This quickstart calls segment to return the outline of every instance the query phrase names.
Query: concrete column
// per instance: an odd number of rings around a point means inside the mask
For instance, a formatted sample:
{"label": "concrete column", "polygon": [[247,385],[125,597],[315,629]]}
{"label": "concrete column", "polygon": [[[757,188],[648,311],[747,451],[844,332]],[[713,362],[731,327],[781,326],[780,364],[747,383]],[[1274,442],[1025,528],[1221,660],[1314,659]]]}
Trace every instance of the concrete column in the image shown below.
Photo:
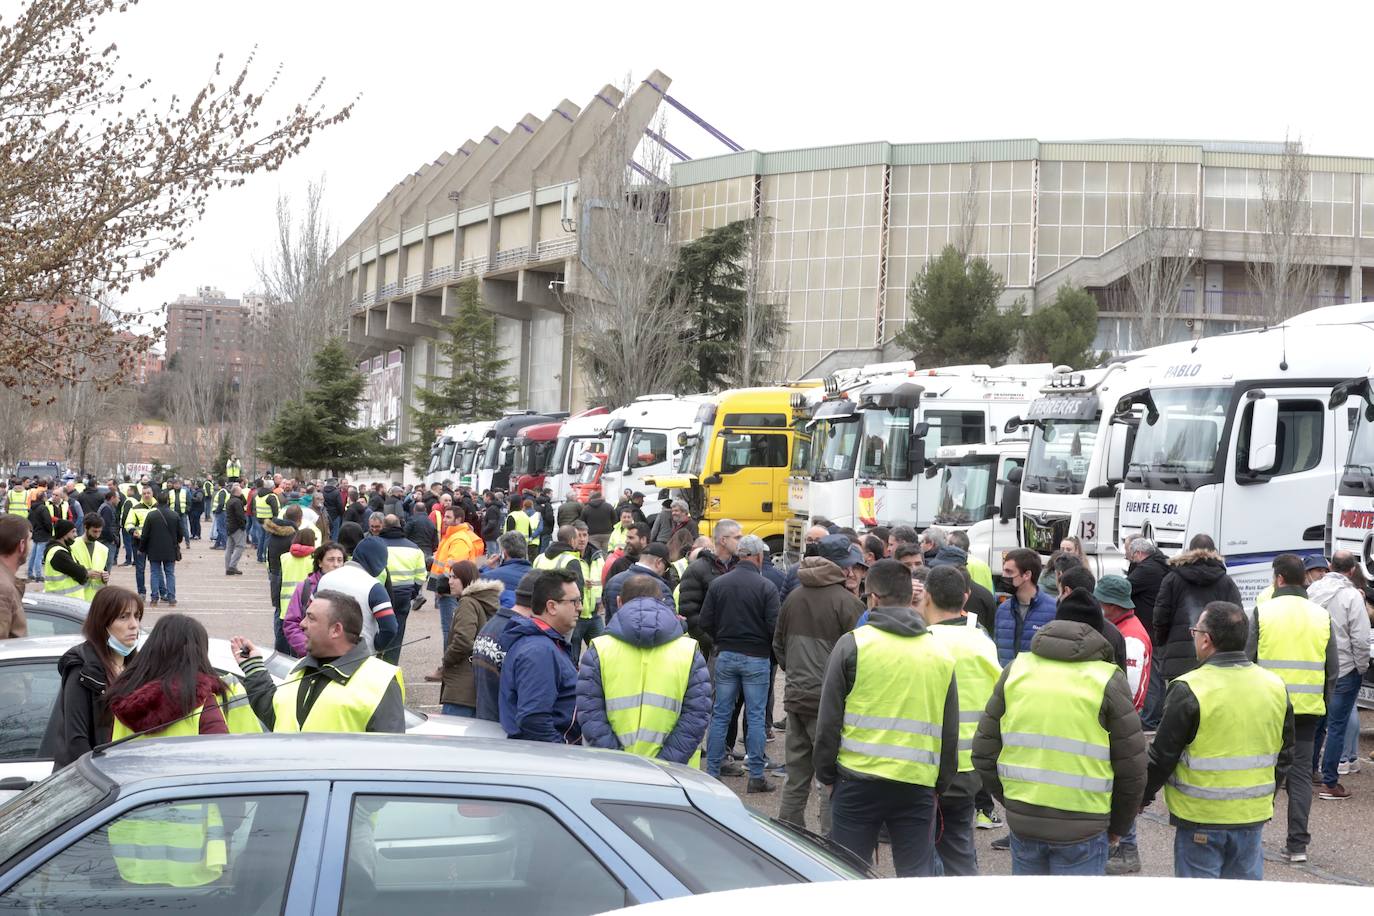
{"label": "concrete column", "polygon": [[1361,221],[1362,203],[1361,175],[1355,173],[1352,177],[1353,192],[1352,201],[1353,236],[1351,248],[1352,254],[1349,287],[1350,302],[1364,301],[1363,284]]}

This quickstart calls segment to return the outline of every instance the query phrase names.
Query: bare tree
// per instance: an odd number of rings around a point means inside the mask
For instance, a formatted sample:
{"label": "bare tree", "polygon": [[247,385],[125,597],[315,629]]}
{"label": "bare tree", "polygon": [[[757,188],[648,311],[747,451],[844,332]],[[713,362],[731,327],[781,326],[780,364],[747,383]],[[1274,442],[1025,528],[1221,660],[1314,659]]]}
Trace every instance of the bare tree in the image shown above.
{"label": "bare tree", "polygon": [[97,383],[112,384],[146,352],[153,336],[111,334],[112,325],[76,309],[54,321],[46,310],[16,307],[17,303],[54,303],[108,292],[125,293],[134,282],[152,276],[172,253],[186,245],[214,190],[241,184],[251,173],[274,170],[305,148],[315,131],[347,118],[351,105],[330,113],[319,104],[320,85],[302,101],[274,114],[266,104],[275,91],[275,75],[262,86],[252,85],[253,56],[237,72],[215,59],[209,82],[185,96],[149,97],[148,82],[128,73],[114,45],[100,45],[99,27],[132,6],[137,0],[26,0],[0,18],[0,304],[0,384],[54,397],[57,384],[88,377],[105,353],[117,357]]}
{"label": "bare tree", "polygon": [[594,402],[612,406],[625,404],[642,394],[671,391],[680,376],[686,315],[669,294],[675,252],[670,233],[669,187],[663,178],[667,166],[661,146],[642,143],[627,110],[622,108],[613,119],[598,144],[583,160],[578,196],[585,228],[579,242],[583,267],[580,286],[563,299],[576,325],[579,354]]}
{"label": "bare tree", "polygon": [[741,332],[737,356],[732,371],[736,387],[750,387],[780,383],[785,364],[782,354],[782,345],[788,329],[786,298],[769,287],[767,266],[771,256],[773,235],[771,219],[756,215],[749,223],[742,275],[745,287]]}
{"label": "bare tree", "polygon": [[1180,309],[1180,297],[1187,280],[1194,270],[1199,246],[1198,230],[1194,224],[1195,200],[1191,195],[1179,194],[1174,177],[1174,164],[1165,160],[1162,149],[1151,149],[1148,161],[1131,165],[1138,174],[1133,193],[1127,196],[1128,213],[1123,214],[1123,223],[1133,235],[1125,250],[1130,264],[1123,283],[1117,284],[1112,293],[1113,307],[1134,315],[1136,348],[1147,348],[1168,342]]}
{"label": "bare tree", "polygon": [[182,347],[178,352],[176,366],[168,370],[172,374],[168,418],[173,438],[172,447],[173,464],[184,473],[195,474],[208,468],[219,447],[221,423],[228,414],[233,394],[230,375],[223,364],[201,346]]}
{"label": "bare tree", "polygon": [[956,236],[952,240],[958,252],[966,258],[976,253],[973,251],[978,223],[980,196],[980,171],[978,163],[970,163],[968,167],[968,177],[967,186],[961,195],[954,199],[958,209],[952,216],[957,218]]}
{"label": "bare tree", "polygon": [[[108,435],[127,428],[133,419],[137,398],[133,385],[132,370],[123,368],[118,354],[107,350],[98,350],[84,359],[84,365],[73,367],[72,380],[58,388],[50,415],[62,421],[63,455],[73,469],[90,473],[103,473],[113,469],[106,464],[104,441]],[[109,326],[117,321],[116,313],[106,300],[96,303],[98,319]],[[42,408],[34,411],[35,416],[49,409]]]}
{"label": "bare tree", "polygon": [[40,415],[27,397],[11,389],[0,387],[0,466],[11,468],[20,459],[26,448],[32,447]]}
{"label": "bare tree", "polygon": [[1259,296],[1261,313],[1267,323],[1278,323],[1310,307],[1321,275],[1317,238],[1313,231],[1310,191],[1310,173],[1300,140],[1285,139],[1279,168],[1264,171],[1261,176],[1261,228],[1247,254],[1246,267],[1251,284]]}

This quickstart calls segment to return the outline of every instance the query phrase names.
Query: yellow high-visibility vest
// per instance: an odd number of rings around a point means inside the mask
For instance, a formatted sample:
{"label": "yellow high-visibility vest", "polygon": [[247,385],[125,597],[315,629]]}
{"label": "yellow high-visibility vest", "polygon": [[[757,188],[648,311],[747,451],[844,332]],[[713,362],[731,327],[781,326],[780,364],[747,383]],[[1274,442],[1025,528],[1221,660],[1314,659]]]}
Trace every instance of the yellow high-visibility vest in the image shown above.
{"label": "yellow high-visibility vest", "polygon": [[[86,538],[80,538],[71,546],[71,553],[76,562],[89,570],[104,571],[108,554],[108,546],[98,541],[94,542],[88,550]],[[88,577],[83,589],[82,597],[90,602],[104,583],[93,577]]]}
{"label": "yellow high-visibility vest", "polygon": [[[590,642],[597,650],[608,721],[624,751],[655,759],[679,717],[698,647],[695,639],[682,635],[667,643],[647,648],[633,645],[607,633]],[[699,748],[688,763],[693,766],[699,765],[700,752]]]}
{"label": "yellow high-visibility vest", "polygon": [[1326,652],[1331,632],[1331,617],[1324,608],[1299,595],[1283,595],[1264,601],[1259,622],[1259,635],[1257,651],[1258,664],[1282,678],[1296,715],[1323,715],[1326,711],[1324,696]]}
{"label": "yellow high-visibility vest", "polygon": [[276,690],[274,697],[275,733],[321,732],[340,733],[363,733],[392,682],[402,685],[400,669],[375,657],[368,657],[343,684],[326,678],[326,684],[319,693],[303,724],[297,721],[297,695],[300,689],[300,675],[296,672]]}

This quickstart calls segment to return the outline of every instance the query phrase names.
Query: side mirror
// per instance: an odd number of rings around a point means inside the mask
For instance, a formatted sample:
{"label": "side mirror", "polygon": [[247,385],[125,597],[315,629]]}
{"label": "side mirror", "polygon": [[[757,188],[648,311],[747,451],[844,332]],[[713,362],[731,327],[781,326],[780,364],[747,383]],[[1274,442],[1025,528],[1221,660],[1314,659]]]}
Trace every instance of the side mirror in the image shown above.
{"label": "side mirror", "polygon": [[932,464],[924,469],[924,477],[927,479],[934,479],[939,473],[940,469],[940,465]]}
{"label": "side mirror", "polygon": [[1003,485],[1002,498],[999,507],[999,520],[1004,523],[1009,522],[1015,519],[1019,510],[1019,504],[1023,471],[1019,466],[1010,470]]}
{"label": "side mirror", "polygon": [[1127,445],[1130,431],[1129,427],[1122,424],[1112,424],[1109,428],[1109,436],[1106,473],[1107,480],[1113,485],[1124,480],[1126,475],[1127,456]]}
{"label": "side mirror", "polygon": [[930,423],[922,421],[915,424],[913,428],[913,438],[918,439],[923,439],[928,435],[930,428]]}
{"label": "side mirror", "polygon": [[908,467],[912,476],[925,465],[925,441],[918,436],[914,436],[908,442]]}
{"label": "side mirror", "polygon": [[721,483],[723,479],[720,473],[713,473],[703,478],[701,482],[705,485],[716,485]]}
{"label": "side mirror", "polygon": [[1004,425],[1003,429],[1004,433],[1009,435],[1017,432],[1025,423],[1020,416],[1016,416],[1009,419]]}
{"label": "side mirror", "polygon": [[688,434],[684,431],[679,431],[676,438],[677,445],[680,447],[686,447],[688,443]]}
{"label": "side mirror", "polygon": [[1270,398],[1261,398],[1253,402],[1251,420],[1248,456],[1248,466],[1252,472],[1264,472],[1272,469],[1277,459],[1277,442],[1279,405],[1277,400]]}

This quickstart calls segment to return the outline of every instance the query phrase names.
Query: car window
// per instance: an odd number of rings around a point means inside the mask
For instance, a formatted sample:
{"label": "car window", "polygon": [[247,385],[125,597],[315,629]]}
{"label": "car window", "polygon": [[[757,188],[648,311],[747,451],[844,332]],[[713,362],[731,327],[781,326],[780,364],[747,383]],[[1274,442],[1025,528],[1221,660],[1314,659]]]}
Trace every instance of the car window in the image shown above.
{"label": "car window", "polygon": [[625,889],[558,819],[534,805],[501,800],[459,798],[359,795],[354,800],[341,909],[343,916],[390,914],[450,916],[460,900],[461,909],[490,916],[540,914],[592,914],[627,905]]}
{"label": "car window", "polygon": [[635,469],[649,466],[666,461],[668,456],[667,437],[664,433],[641,431],[635,431],[628,458],[627,469]]}
{"label": "car window", "polygon": [[596,807],[649,853],[694,894],[750,887],[798,883],[800,878],[745,841],[689,808],[600,802]]}
{"label": "car window", "polygon": [[25,613],[27,625],[27,635],[31,637],[37,637],[61,635],[80,635],[82,628],[82,621],[63,615],[26,608]]}
{"label": "car window", "polygon": [[7,862],[32,844],[70,819],[88,810],[106,794],[82,774],[76,766],[68,766],[6,802],[0,809],[0,864]]}
{"label": "car window", "polygon": [[232,916],[281,911],[305,804],[303,794],[178,799],[141,806],[94,830],[55,855],[19,881],[0,898],[0,912],[37,912],[67,916],[96,912],[141,913],[195,913],[199,916]]}
{"label": "car window", "polygon": [[37,758],[39,748],[61,686],[61,676],[54,659],[44,659],[36,662],[0,665],[0,760],[24,760]]}
{"label": "car window", "polygon": [[789,462],[788,446],[786,436],[778,434],[748,433],[731,433],[721,435],[721,473],[732,473],[750,467],[787,467]]}

